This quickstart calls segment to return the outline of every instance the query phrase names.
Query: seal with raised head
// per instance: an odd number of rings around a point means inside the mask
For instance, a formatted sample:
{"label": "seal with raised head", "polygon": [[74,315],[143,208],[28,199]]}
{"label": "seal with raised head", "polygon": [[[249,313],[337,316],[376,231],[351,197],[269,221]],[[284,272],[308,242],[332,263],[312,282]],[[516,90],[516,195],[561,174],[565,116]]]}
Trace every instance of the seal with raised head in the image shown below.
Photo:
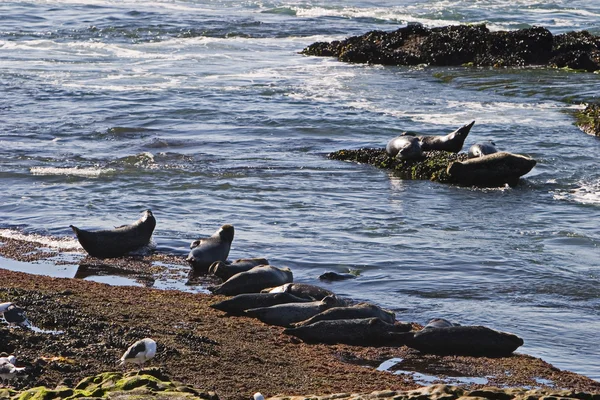
{"label": "seal with raised head", "polygon": [[447,171],[451,178],[461,185],[470,186],[493,187],[498,187],[507,184],[511,186],[516,186],[520,177],[528,173],[536,165],[536,161],[531,158],[516,154],[505,152],[500,152],[470,159],[464,161],[456,161],[449,164]]}
{"label": "seal with raised head", "polygon": [[407,341],[406,345],[425,353],[445,355],[487,356],[491,357],[496,356],[508,356],[524,343],[522,339],[514,334],[498,331],[482,326],[451,326],[440,328],[428,328],[417,332]]}
{"label": "seal with raised head", "polygon": [[460,152],[463,148],[464,142],[475,122],[474,120],[469,124],[467,124],[448,134],[443,136],[427,135],[417,136],[422,151],[428,151],[439,150],[456,153]]}
{"label": "seal with raised head", "polygon": [[395,157],[401,160],[418,159],[422,157],[422,147],[418,138],[405,132],[389,141],[386,146],[386,153],[391,157]]}
{"label": "seal with raised head", "polygon": [[291,270],[287,267],[279,268],[269,265],[262,265],[252,268],[251,270],[239,273],[235,275],[220,285],[210,288],[215,294],[220,294],[230,296],[246,293],[257,293],[266,288],[285,284],[293,281],[293,275]]}
{"label": "seal with raised head", "polygon": [[326,296],[323,300],[303,303],[289,303],[259,308],[247,309],[246,315],[256,318],[267,324],[272,325],[288,327],[295,323],[309,318],[329,308],[333,307],[338,303],[334,296]]}
{"label": "seal with raised head", "polygon": [[336,307],[330,308],[312,317],[294,324],[297,326],[303,326],[320,321],[325,320],[351,319],[370,318],[376,317],[385,322],[392,324],[395,322],[395,313],[391,311],[383,309],[373,304],[367,303],[358,303],[358,304],[346,307]]}
{"label": "seal with raised head", "polygon": [[156,219],[148,208],[143,214],[141,218],[132,224],[118,227],[112,230],[106,230],[90,231],[81,229],[71,225],[70,226],[76,235],[79,242],[87,253],[91,256],[102,259],[105,258],[114,258],[123,256],[130,252],[140,248],[149,244],[153,232],[156,225]]}
{"label": "seal with raised head", "polygon": [[208,270],[208,272],[220,278],[224,281],[228,279],[232,276],[238,273],[247,271],[257,266],[262,265],[267,265],[270,263],[264,258],[249,258],[247,259],[239,259],[229,263],[222,261],[217,261],[211,264]]}
{"label": "seal with raised head", "polygon": [[229,254],[234,235],[234,226],[227,224],[222,226],[211,236],[193,241],[190,246],[191,250],[187,258],[195,273],[207,273],[209,268],[214,262],[221,261],[225,262]]}
{"label": "seal with raised head", "polygon": [[228,299],[210,305],[210,307],[235,315],[242,315],[246,310],[254,308],[268,307],[280,304],[309,302],[310,300],[297,297],[289,293],[247,293],[245,294],[240,294]]}
{"label": "seal with raised head", "polygon": [[468,159],[474,158],[481,157],[485,155],[497,153],[498,151],[496,147],[494,142],[490,141],[486,142],[473,144],[468,151]]}
{"label": "seal with raised head", "polygon": [[413,336],[404,336],[411,329],[412,325],[407,323],[400,323],[390,324],[377,318],[362,318],[356,319],[324,320],[300,327],[290,328],[285,329],[284,333],[292,335],[310,343],[340,344],[344,344],[364,346],[379,346],[387,344],[391,344],[399,346],[403,345],[407,339]]}

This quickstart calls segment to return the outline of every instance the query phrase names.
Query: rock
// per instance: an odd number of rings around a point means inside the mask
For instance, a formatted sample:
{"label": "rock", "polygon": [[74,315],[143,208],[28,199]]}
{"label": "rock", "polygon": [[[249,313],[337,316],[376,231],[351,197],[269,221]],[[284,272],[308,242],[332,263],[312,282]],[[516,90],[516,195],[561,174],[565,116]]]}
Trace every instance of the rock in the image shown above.
{"label": "rock", "polygon": [[600,103],[589,103],[585,109],[577,112],[576,115],[576,125],[584,132],[588,134],[600,137]]}

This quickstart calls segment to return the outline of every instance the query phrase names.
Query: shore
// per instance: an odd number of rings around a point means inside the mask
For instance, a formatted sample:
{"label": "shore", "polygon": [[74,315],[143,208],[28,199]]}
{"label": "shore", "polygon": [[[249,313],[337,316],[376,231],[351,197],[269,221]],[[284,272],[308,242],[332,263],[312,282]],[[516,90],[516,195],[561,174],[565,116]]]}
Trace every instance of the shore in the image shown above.
{"label": "shore", "polygon": [[[400,391],[413,390],[422,386],[409,371],[438,376],[432,383],[450,383],[464,389],[474,390],[485,386],[565,389],[577,392],[600,393],[600,383],[575,373],[560,370],[540,359],[522,354],[499,358],[424,355],[406,347],[369,347],[338,345],[309,345],[283,333],[283,328],[271,326],[247,317],[232,317],[211,308],[210,304],[225,298],[221,296],[130,286],[115,286],[78,279],[48,277],[0,269],[0,302],[11,301],[25,309],[36,330],[29,330],[0,326],[0,353],[16,354],[19,366],[28,366],[29,376],[13,381],[12,387],[18,391],[37,386],[75,385],[83,378],[111,371],[119,371],[116,362],[128,346],[139,338],[152,337],[158,344],[158,355],[146,366],[159,368],[162,373],[174,380],[206,392],[214,392],[222,399],[248,399],[257,391],[268,397],[279,395],[326,395],[336,393],[369,393],[383,390]],[[57,256],[51,252],[36,252],[36,245],[12,239],[2,239],[0,255],[7,258],[34,261]],[[113,267],[151,268],[152,260],[165,257],[152,256],[95,262]],[[403,359],[389,371],[380,371],[375,368],[390,359]],[[157,271],[147,270],[139,273],[151,275]],[[391,373],[395,368],[408,373]]]}

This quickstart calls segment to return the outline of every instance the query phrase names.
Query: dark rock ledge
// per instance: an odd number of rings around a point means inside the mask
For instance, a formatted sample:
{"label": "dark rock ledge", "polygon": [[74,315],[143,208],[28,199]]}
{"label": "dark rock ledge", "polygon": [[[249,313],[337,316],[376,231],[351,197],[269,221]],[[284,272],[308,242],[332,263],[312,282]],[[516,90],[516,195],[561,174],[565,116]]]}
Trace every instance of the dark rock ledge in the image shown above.
{"label": "dark rock ledge", "polygon": [[474,66],[517,67],[538,65],[586,71],[591,72],[600,70],[600,37],[593,35],[586,31],[572,32],[554,35],[548,29],[541,27],[535,27],[513,31],[502,31],[490,32],[485,24],[475,25],[456,25],[429,29],[419,24],[411,24],[392,32],[372,31],[360,36],[353,36],[341,41],[317,42],[304,49],[301,53],[307,55],[336,57],[341,61],[357,63],[392,65],[413,65],[426,64],[440,66],[470,65]]}
{"label": "dark rock ledge", "polygon": [[586,106],[586,109],[576,112],[576,123],[579,128],[584,132],[588,134],[600,137],[600,103],[591,103]]}

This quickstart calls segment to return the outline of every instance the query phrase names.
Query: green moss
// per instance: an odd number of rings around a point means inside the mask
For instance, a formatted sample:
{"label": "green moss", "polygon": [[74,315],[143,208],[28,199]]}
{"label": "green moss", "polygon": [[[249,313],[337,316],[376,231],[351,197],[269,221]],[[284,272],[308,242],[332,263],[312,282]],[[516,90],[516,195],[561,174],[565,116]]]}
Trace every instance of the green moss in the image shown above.
{"label": "green moss", "polygon": [[577,111],[575,115],[576,119],[576,124],[580,129],[589,134],[600,137],[600,103],[592,103],[587,105],[585,109],[580,111]]}

